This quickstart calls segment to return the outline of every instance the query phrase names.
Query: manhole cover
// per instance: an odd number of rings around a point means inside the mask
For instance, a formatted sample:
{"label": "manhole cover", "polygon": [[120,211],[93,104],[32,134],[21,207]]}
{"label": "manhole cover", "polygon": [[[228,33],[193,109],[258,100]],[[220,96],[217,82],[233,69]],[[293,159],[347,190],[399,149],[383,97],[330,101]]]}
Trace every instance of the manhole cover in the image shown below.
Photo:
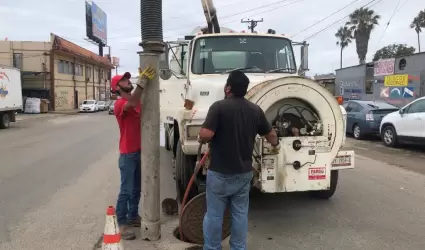
{"label": "manhole cover", "polygon": [[[180,218],[180,224],[182,233],[185,239],[185,241],[190,242],[197,244],[204,244],[203,231],[203,222],[204,216],[206,212],[206,193],[201,193],[196,196],[188,202],[182,210]],[[226,209],[224,216],[222,230],[222,241],[230,235],[231,223],[231,218],[229,209]]]}

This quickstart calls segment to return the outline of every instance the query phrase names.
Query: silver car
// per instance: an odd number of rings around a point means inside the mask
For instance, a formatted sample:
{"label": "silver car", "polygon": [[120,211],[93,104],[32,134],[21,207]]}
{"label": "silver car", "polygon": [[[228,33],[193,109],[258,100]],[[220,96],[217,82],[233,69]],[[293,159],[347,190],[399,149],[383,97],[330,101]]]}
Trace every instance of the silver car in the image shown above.
{"label": "silver car", "polygon": [[98,101],[97,103],[98,109],[99,111],[103,111],[106,110],[106,105],[105,101]]}

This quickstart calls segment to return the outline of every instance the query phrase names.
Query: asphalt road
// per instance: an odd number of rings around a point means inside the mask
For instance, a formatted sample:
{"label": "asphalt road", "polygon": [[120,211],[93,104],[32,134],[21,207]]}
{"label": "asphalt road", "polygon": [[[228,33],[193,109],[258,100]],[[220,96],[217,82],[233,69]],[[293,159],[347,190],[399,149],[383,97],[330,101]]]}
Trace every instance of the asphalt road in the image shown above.
{"label": "asphalt road", "polygon": [[[102,233],[106,206],[115,204],[119,181],[117,162],[118,129],[113,117],[104,113],[64,116],[46,119],[28,120],[15,124],[10,130],[0,130],[0,249],[24,250],[29,249],[92,249]],[[330,201],[317,201],[300,194],[258,195],[252,197],[250,214],[249,249],[408,249],[418,250],[425,249],[425,194],[425,177],[421,172],[425,167],[422,153],[410,150],[379,147],[379,142],[366,142],[349,139],[347,147],[355,149],[357,153],[376,160],[360,156],[356,158],[356,169],[341,173],[338,191]],[[170,154],[162,149],[161,154],[161,198],[175,197]],[[145,249],[141,240],[126,244],[126,249]],[[390,166],[388,162],[402,167]]]}

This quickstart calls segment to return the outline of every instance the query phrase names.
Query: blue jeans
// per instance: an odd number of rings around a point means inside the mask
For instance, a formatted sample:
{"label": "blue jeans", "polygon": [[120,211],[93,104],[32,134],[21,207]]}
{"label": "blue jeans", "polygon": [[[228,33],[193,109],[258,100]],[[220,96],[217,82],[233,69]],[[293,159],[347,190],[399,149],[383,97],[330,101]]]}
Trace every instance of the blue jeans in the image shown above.
{"label": "blue jeans", "polygon": [[208,170],[207,175],[206,188],[207,210],[203,223],[204,245],[203,250],[221,250],[222,232],[222,225],[224,213],[227,206],[230,206],[231,218],[231,229],[230,244],[231,250],[247,250],[246,242],[248,226],[249,193],[251,185],[252,172],[230,175],[216,172]]}
{"label": "blue jeans", "polygon": [[134,152],[136,153],[120,154],[119,159],[119,166],[121,179],[121,183],[116,208],[117,220],[119,225],[124,225],[128,223],[128,220],[134,219],[138,217],[138,210],[141,194],[141,152]]}

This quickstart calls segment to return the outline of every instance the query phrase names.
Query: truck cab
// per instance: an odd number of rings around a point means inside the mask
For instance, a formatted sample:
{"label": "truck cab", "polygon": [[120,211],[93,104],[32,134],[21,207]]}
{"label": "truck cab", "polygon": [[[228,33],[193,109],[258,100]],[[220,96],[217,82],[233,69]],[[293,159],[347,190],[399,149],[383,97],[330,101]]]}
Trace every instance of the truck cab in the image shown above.
{"label": "truck cab", "polygon": [[[161,62],[163,72],[167,71],[173,75],[167,78],[161,73],[161,120],[165,125],[166,136],[167,140],[166,145],[169,150],[175,150],[179,141],[182,149],[186,154],[197,155],[197,135],[208,111],[209,106],[216,101],[225,98],[223,89],[229,72],[236,69],[240,69],[247,74],[251,82],[249,88],[253,88],[260,83],[269,80],[290,75],[297,75],[297,70],[292,41],[282,35],[269,34],[233,33],[205,34],[198,34],[190,40],[176,42],[179,49],[177,53],[171,53],[165,53]],[[171,54],[171,66],[168,62],[169,54]]]}

